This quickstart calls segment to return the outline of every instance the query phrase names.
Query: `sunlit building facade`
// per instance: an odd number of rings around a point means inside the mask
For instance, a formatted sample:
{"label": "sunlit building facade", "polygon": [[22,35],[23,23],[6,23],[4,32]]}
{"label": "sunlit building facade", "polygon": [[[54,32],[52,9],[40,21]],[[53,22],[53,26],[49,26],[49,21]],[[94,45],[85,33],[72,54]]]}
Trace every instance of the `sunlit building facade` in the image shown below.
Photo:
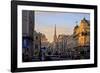
{"label": "sunlit building facade", "polygon": [[78,25],[75,26],[74,31],[74,37],[78,43],[78,46],[89,46],[90,42],[90,25],[89,21],[84,18],[83,18],[80,23],[78,27]]}
{"label": "sunlit building facade", "polygon": [[84,18],[80,21],[79,25],[76,25],[74,29],[73,37],[75,40],[77,44],[76,45],[78,46],[75,46],[76,56],[77,54],[77,59],[89,59],[90,57],[90,22]]}

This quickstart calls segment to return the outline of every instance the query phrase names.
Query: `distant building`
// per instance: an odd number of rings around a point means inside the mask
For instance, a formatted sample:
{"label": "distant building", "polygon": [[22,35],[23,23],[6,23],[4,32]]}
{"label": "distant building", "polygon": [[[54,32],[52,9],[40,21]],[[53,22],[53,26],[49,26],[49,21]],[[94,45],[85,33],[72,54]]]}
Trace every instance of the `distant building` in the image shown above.
{"label": "distant building", "polygon": [[63,53],[64,53],[67,48],[67,40],[68,36],[63,34],[62,34],[60,35],[59,35],[57,40],[58,52],[62,54]]}
{"label": "distant building", "polygon": [[73,37],[73,35],[69,35],[67,38],[67,48],[72,50],[74,47],[78,46],[77,43],[77,39],[76,41]]}
{"label": "distant building", "polygon": [[48,55],[48,52],[51,52],[50,48],[51,50],[50,44],[47,39],[44,33],[43,35],[41,32],[41,48],[42,48],[46,49],[43,51],[45,51],[45,55]]}
{"label": "distant building", "polygon": [[[68,36],[64,34],[59,34],[57,38],[56,30],[56,26],[55,24],[54,32],[54,36],[53,40],[54,38],[53,43],[53,48],[51,49],[53,54],[59,55],[57,54],[63,54],[61,55],[65,54],[65,52],[67,48],[67,38]],[[53,50],[52,51],[52,49],[53,49]]]}
{"label": "distant building", "polygon": [[40,50],[41,46],[41,33],[36,33],[38,32],[34,31],[33,38],[33,43],[34,41],[33,46],[33,56],[38,57],[39,57]]}
{"label": "distant building", "polygon": [[49,44],[49,43],[45,35],[41,33],[41,47],[43,47],[48,48]]}
{"label": "distant building", "polygon": [[39,32],[34,31],[33,40],[34,40],[33,43],[34,41],[33,47],[34,51],[33,52],[33,57],[35,57],[39,58],[39,57],[42,52],[40,51],[44,51],[42,50],[47,51],[49,47],[49,43],[45,35]]}

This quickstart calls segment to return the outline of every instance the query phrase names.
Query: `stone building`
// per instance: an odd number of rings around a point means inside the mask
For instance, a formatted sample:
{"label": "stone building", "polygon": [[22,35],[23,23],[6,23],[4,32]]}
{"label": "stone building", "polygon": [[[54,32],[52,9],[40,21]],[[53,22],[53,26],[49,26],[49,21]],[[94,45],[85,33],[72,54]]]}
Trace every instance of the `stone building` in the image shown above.
{"label": "stone building", "polygon": [[39,57],[40,50],[41,46],[41,33],[36,33],[38,32],[34,31],[33,38],[33,43],[34,41],[33,46],[33,56],[35,57]]}
{"label": "stone building", "polygon": [[78,25],[75,26],[74,31],[74,37],[78,43],[78,46],[89,46],[90,42],[90,25],[89,21],[84,18],[83,18],[80,23],[78,27]]}
{"label": "stone building", "polygon": [[89,59],[90,57],[90,25],[89,21],[84,18],[83,18],[80,23],[80,24],[75,26],[73,36],[74,34],[73,38],[77,41],[77,46],[75,48],[77,55],[77,59]]}
{"label": "stone building", "polygon": [[73,35],[68,35],[67,40],[67,48],[71,50],[75,47],[78,46],[77,43],[77,41],[74,37],[73,39]]}
{"label": "stone building", "polygon": [[42,33],[34,31],[33,40],[34,44],[33,45],[33,60],[38,60],[39,61],[40,60],[43,53],[44,53],[44,57],[45,56],[49,46],[49,43],[45,35]]}
{"label": "stone building", "polygon": [[41,34],[41,47],[43,47],[48,48],[49,44],[49,43],[45,35],[43,34]]}
{"label": "stone building", "polygon": [[23,57],[22,55],[23,59],[22,58],[23,62],[27,61],[31,61],[32,59],[32,55],[33,51],[32,53],[33,49],[33,37],[34,23],[34,12],[29,10],[22,10],[22,49],[23,47],[22,51]]}
{"label": "stone building", "polygon": [[47,39],[44,33],[43,35],[41,32],[41,49],[44,49],[45,56],[49,54],[47,53],[50,52],[50,44]]}
{"label": "stone building", "polygon": [[58,51],[60,54],[64,54],[64,53],[67,48],[67,40],[68,36],[63,34],[61,34],[60,36],[59,34],[57,41]]}

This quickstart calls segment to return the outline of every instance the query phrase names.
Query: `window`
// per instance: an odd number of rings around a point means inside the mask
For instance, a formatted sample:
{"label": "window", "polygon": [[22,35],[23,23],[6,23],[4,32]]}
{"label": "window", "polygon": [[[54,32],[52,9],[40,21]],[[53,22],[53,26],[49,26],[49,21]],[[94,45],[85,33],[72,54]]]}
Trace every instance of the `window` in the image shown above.
{"label": "window", "polygon": [[36,43],[35,46],[36,50],[38,47],[38,45]]}

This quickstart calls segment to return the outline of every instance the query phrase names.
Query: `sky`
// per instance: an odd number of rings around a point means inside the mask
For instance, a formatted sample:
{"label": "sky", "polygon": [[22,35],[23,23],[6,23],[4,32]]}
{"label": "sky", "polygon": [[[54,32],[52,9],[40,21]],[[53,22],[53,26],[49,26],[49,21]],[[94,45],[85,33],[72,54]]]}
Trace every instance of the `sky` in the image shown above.
{"label": "sky", "polygon": [[60,34],[71,35],[73,32],[74,27],[76,26],[76,22],[79,22],[77,24],[81,23],[80,22],[84,17],[88,20],[90,20],[90,14],[86,13],[81,13],[69,12],[71,13],[65,12],[53,12],[39,11],[35,11],[35,30],[38,32],[40,32],[46,35],[46,37],[50,43],[51,42],[53,41],[54,33],[54,29],[56,24],[56,30],[57,36]]}

